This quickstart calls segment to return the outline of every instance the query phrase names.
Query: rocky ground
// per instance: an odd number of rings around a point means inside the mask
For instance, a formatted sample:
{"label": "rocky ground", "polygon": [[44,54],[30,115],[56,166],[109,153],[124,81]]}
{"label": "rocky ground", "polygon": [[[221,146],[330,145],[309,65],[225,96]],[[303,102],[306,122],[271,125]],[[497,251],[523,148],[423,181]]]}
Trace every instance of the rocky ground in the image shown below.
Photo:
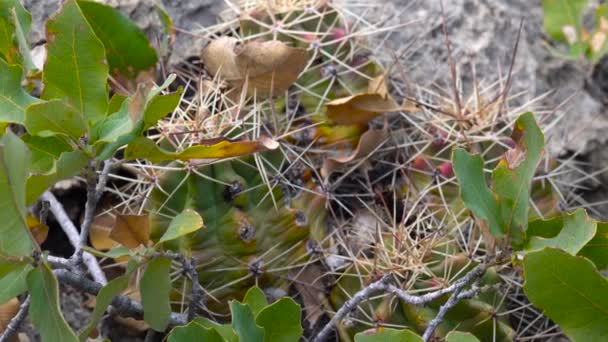
{"label": "rocky ground", "polygon": [[[542,30],[542,13],[539,1],[517,0],[443,0],[443,11],[447,20],[447,33],[452,45],[452,54],[458,70],[461,88],[471,90],[475,80],[483,80],[485,84],[506,79],[508,73],[520,22],[523,18],[523,26],[513,70],[512,94],[520,94],[515,104],[522,105],[522,111],[532,107],[563,118],[548,138],[548,153],[563,158],[575,158],[589,176],[583,200],[590,202],[590,212],[598,218],[608,217],[608,172],[604,172],[608,167],[608,107],[608,58],[595,66],[566,61],[552,55],[546,46],[549,42]],[[397,56],[410,81],[420,85],[432,85],[449,79],[448,54],[442,28],[442,8],[440,0],[390,0],[376,1],[377,8],[362,8],[356,5],[362,1],[342,0],[363,17],[371,21],[386,20],[388,25],[410,22],[407,26],[387,34],[386,39],[380,42],[389,63],[395,62],[392,57]],[[222,0],[106,0],[104,1],[120,8],[140,25],[151,38],[158,37],[160,26],[154,7],[157,2],[162,3],[178,29],[174,51],[169,64],[176,65],[198,57],[205,43],[201,36],[193,33],[216,22],[216,17],[227,4]],[[32,13],[35,22],[30,38],[34,45],[44,41],[42,22],[59,7],[60,0],[25,0],[25,5]],[[75,326],[84,320],[79,300],[64,300],[67,317]]]}

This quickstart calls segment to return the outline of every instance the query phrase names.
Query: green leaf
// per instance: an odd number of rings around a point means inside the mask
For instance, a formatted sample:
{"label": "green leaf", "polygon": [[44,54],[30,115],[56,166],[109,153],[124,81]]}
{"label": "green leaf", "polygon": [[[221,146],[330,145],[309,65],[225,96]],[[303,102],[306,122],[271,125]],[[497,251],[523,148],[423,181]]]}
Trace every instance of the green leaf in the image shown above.
{"label": "green leaf", "polygon": [[588,217],[585,210],[581,208],[571,214],[565,213],[562,220],[562,227],[558,235],[550,238],[532,236],[529,241],[526,250],[530,251],[542,249],[545,247],[552,247],[559,248],[568,252],[574,256],[595,236],[597,223],[596,221]]}
{"label": "green leaf", "polygon": [[92,124],[105,117],[108,100],[107,82],[108,74],[108,67],[105,61],[105,50],[103,44],[96,36],[84,17],[75,0],[66,0],[58,15],[48,21],[46,26],[47,34],[47,59],[44,69],[43,76],[44,90],[41,97],[46,100],[55,99],[61,99],[67,102],[86,118],[88,123]]}
{"label": "green leaf", "polygon": [[505,232],[501,229],[501,221],[499,205],[495,196],[489,188],[486,182],[483,170],[484,162],[480,156],[467,153],[464,149],[459,148],[454,151],[452,159],[453,161],[453,169],[460,186],[460,194],[467,207],[472,211],[474,215],[487,222],[491,233],[498,237],[503,236]]}
{"label": "green leaf", "polygon": [[232,325],[238,336],[240,341],[257,342],[264,342],[264,330],[256,324],[253,313],[249,305],[242,304],[234,300],[230,302],[230,308],[232,316]]}
{"label": "green leaf", "polygon": [[299,341],[302,336],[303,332],[301,324],[301,308],[291,297],[284,297],[260,311],[256,318],[256,323],[264,329],[264,341],[268,342],[285,341],[283,342],[295,341]]}
{"label": "green leaf", "polygon": [[102,42],[104,46],[110,69],[114,74],[116,70],[121,74],[129,78],[135,78],[139,71],[144,71],[154,66],[158,59],[156,52],[150,45],[149,41],[143,33],[130,19],[126,17],[118,10],[98,2],[78,0],[78,3],[82,11],[88,22],[97,36]]}
{"label": "green leaf", "polygon": [[383,342],[388,341],[411,342],[422,342],[423,340],[420,336],[409,330],[400,330],[389,328],[382,328],[377,328],[371,329],[367,331],[358,333],[355,336],[355,342]]}
{"label": "green leaf", "polygon": [[64,140],[66,138],[57,136],[49,137],[41,137],[27,134],[21,137],[24,142],[26,143],[32,154],[32,162],[30,166],[30,172],[34,174],[41,174],[49,172],[55,168],[55,163],[62,153],[72,151],[73,147]]}
{"label": "green leaf", "polygon": [[140,290],[142,303],[144,311],[144,319],[155,331],[164,331],[167,327],[170,321],[171,310],[169,297],[171,289],[170,273],[171,265],[171,260],[163,257],[159,257],[150,261],[140,281]]}
{"label": "green leaf", "polygon": [[268,139],[264,139],[259,141],[233,141],[223,140],[219,142],[215,141],[207,145],[203,144],[189,147],[178,153],[170,152],[162,149],[155,144],[155,142],[147,138],[139,137],[130,143],[125,152],[125,159],[146,159],[153,163],[170,160],[181,160],[186,161],[192,159],[208,159],[225,158],[248,155],[257,152],[277,148],[279,144],[274,141]]}
{"label": "green leaf", "polygon": [[602,222],[597,222],[597,230],[595,235],[591,241],[579,252],[579,255],[583,256],[587,258],[593,262],[599,270],[605,270],[608,266],[608,223]]}
{"label": "green leaf", "polygon": [[45,137],[61,134],[76,140],[88,133],[88,126],[85,117],[75,108],[61,100],[52,100],[29,106],[26,110],[25,119],[25,127],[31,135],[35,135]]}
{"label": "green leaf", "polygon": [[24,142],[10,131],[7,132],[0,141],[0,190],[0,209],[0,223],[0,237],[0,255],[9,256],[28,256],[32,254],[33,244],[25,219],[26,215],[25,184],[28,172],[31,155]]}
{"label": "green leaf", "polygon": [[457,331],[453,331],[449,333],[448,333],[446,337],[446,342],[479,342],[479,339],[474,335],[470,333]]}
{"label": "green leaf", "polygon": [[[154,116],[160,113],[164,116],[169,112],[173,111],[180,98],[182,89],[181,88],[175,93],[166,95],[167,98],[157,96],[160,92],[171,84],[176,77],[172,73],[160,87],[156,87],[147,94],[144,94],[145,88],[145,84],[140,84],[136,93],[132,96],[122,102],[120,110],[100,123],[93,129],[92,140],[97,148],[97,160],[104,160],[112,157],[116,150],[122,146],[126,145],[139,136],[145,131],[145,119],[146,115]],[[115,102],[120,101],[120,97],[115,101],[110,102],[113,107]],[[104,142],[109,143],[104,145]]]}
{"label": "green leaf", "polygon": [[204,317],[199,316],[194,319],[195,322],[206,328],[212,328],[218,332],[226,342],[239,342],[238,337],[236,333],[230,324],[224,324],[222,325],[212,321]]}
{"label": "green leaf", "polygon": [[113,279],[104,286],[96,296],[95,307],[93,311],[89,322],[79,335],[79,339],[83,342],[87,340],[93,330],[101,318],[107,308],[115,297],[128,287],[131,276],[131,272],[126,272],[126,273]]}
{"label": "green leaf", "polygon": [[38,101],[37,99],[31,96],[23,89],[21,85],[23,71],[20,65],[10,65],[0,58],[0,122],[7,122],[23,124],[25,121],[25,110],[27,106]]}
{"label": "green leaf", "polygon": [[87,166],[91,158],[81,151],[70,151],[61,154],[55,165],[55,167],[48,172],[43,174],[30,176],[27,180],[26,192],[27,190],[26,202],[28,205],[34,203],[42,193],[54,184],[61,180],[69,178],[79,174],[81,170]]}
{"label": "green leaf", "polygon": [[98,122],[93,127],[91,131],[91,137],[90,142],[93,144],[97,144],[105,142],[109,142],[111,143],[117,141],[120,137],[129,133],[133,128],[134,124],[130,117],[129,109],[130,99],[126,99],[122,104],[119,111]]}
{"label": "green leaf", "polygon": [[268,306],[268,302],[262,290],[256,286],[252,286],[247,292],[243,300],[243,304],[249,305],[254,315],[257,316],[264,308]]}
{"label": "green leaf", "polygon": [[[22,5],[20,0],[2,0],[0,3],[0,59],[4,58],[9,63],[19,63],[20,59],[17,53],[22,47],[19,41],[19,35],[25,36],[29,33],[31,22],[31,16]],[[13,14],[13,9],[15,12],[15,17]]]}
{"label": "green leaf", "polygon": [[43,342],[55,342],[59,341],[66,342],[77,342],[78,340],[75,334],[65,320],[60,310],[58,283],[50,268],[45,264],[41,264],[39,267],[31,271],[27,277],[27,282],[31,300],[29,312],[31,321],[40,333]]}
{"label": "green leaf", "polygon": [[214,329],[206,328],[194,321],[184,326],[179,326],[172,329],[168,337],[168,342],[176,342],[197,341],[222,342],[227,341]]}
{"label": "green leaf", "polygon": [[144,118],[144,130],[146,130],[155,125],[156,125],[157,121],[163,118],[168,114],[173,112],[179,103],[183,92],[181,86],[178,90],[172,93],[164,95],[155,96],[151,99],[147,105],[143,116]]}
{"label": "green leaf", "polygon": [[191,209],[186,209],[181,213],[173,218],[168,228],[162,236],[158,242],[158,244],[168,241],[176,239],[198,230],[203,227],[203,220],[199,214],[195,211]]}
{"label": "green leaf", "polygon": [[22,262],[8,262],[2,261],[0,264],[0,304],[3,304],[24,292],[27,288],[26,278],[29,271],[31,271],[32,267],[28,261]]}
{"label": "green leaf", "polygon": [[[516,121],[511,137],[516,145],[515,149],[509,151],[510,158],[504,157],[493,171],[492,178],[494,185],[494,192],[497,194],[502,216],[502,231],[510,234],[515,245],[519,245],[524,242],[528,219],[531,183],[537,167],[543,154],[544,146],[544,136],[537,124],[533,113],[529,112],[521,115]],[[517,161],[507,161],[513,158]]]}
{"label": "green leaf", "polygon": [[602,276],[588,259],[571,255],[564,251],[550,248],[526,254],[523,262],[525,283],[523,288],[528,298],[535,306],[544,310],[544,314],[557,323],[565,334],[575,341],[603,341],[608,334],[608,280]]}
{"label": "green leaf", "polygon": [[568,39],[564,33],[564,31],[572,30],[575,35],[573,38],[580,40],[582,31],[581,33],[583,15],[588,3],[588,0],[542,0],[542,6],[544,14],[544,28],[548,35],[553,39],[560,42],[568,42],[571,44],[575,42]]}

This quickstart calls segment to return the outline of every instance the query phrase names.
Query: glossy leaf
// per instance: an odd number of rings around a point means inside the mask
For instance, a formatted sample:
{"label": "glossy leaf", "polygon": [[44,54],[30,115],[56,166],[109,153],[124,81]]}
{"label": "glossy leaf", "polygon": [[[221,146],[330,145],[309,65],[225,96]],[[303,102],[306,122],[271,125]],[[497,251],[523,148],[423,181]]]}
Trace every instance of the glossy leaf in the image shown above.
{"label": "glossy leaf", "polygon": [[544,14],[544,29],[551,38],[557,41],[563,42],[567,42],[571,44],[575,43],[581,38],[582,20],[583,14],[589,0],[542,0],[542,6]]}
{"label": "glossy leaf", "polygon": [[122,136],[131,132],[134,127],[134,123],[131,119],[129,111],[130,99],[126,99],[122,104],[119,111],[110,115],[97,123],[92,129],[91,134],[91,143],[95,144],[104,143],[112,143],[118,140]]}
{"label": "glossy leaf", "polygon": [[453,169],[459,183],[461,196],[467,207],[472,211],[474,215],[487,222],[491,232],[495,236],[500,237],[505,233],[501,227],[501,221],[499,205],[495,196],[486,183],[484,171],[484,161],[479,155],[472,155],[461,149],[456,149],[453,154]]}
{"label": "glossy leaf", "polygon": [[7,122],[23,124],[25,121],[25,110],[27,106],[38,101],[37,99],[29,95],[21,86],[23,70],[20,65],[10,65],[0,58],[0,122]]}
{"label": "glossy leaf", "polygon": [[608,334],[608,280],[602,276],[588,259],[573,256],[562,250],[550,248],[526,254],[523,262],[525,283],[524,288],[525,292],[531,302],[537,307],[543,310],[545,315],[558,324],[564,333],[574,341],[602,341]]}
{"label": "glossy leaf", "polygon": [[58,283],[50,268],[45,264],[41,264],[39,267],[31,271],[27,277],[27,282],[29,291],[31,298],[31,303],[29,312],[31,321],[40,333],[43,342],[55,342],[59,341],[66,342],[75,342],[79,340],[65,320],[60,310]]}
{"label": "glossy leaf", "polygon": [[219,324],[208,319],[204,317],[198,316],[200,317],[196,317],[194,321],[204,327],[210,329],[212,328],[218,332],[226,342],[239,342],[238,337],[236,333],[230,324]]}
{"label": "glossy leaf", "polygon": [[150,232],[150,227],[148,215],[127,215],[117,214],[116,217],[115,223],[109,236],[113,240],[129,248],[136,248],[141,245],[145,246],[149,240]]}
{"label": "glossy leaf", "polygon": [[61,180],[69,178],[79,174],[80,171],[88,165],[90,158],[84,153],[78,150],[69,152],[62,153],[53,169],[46,173],[37,175],[33,175],[28,178],[26,187],[27,193],[26,200],[28,205],[34,203],[41,194],[54,184]]}
{"label": "glossy leaf", "polygon": [[230,301],[230,309],[232,316],[232,326],[239,338],[239,341],[262,342],[264,341],[264,330],[256,324],[255,318],[249,305],[243,304],[236,301]]}
{"label": "glossy leaf", "polygon": [[203,228],[203,220],[199,214],[195,211],[190,209],[186,209],[180,214],[173,218],[167,229],[158,242],[159,244],[164,242],[173,240],[191,233]]}
{"label": "glossy leaf", "polygon": [[488,188],[483,171],[483,159],[479,156],[474,156],[461,149],[454,150],[453,159],[453,170],[460,184],[460,192],[465,205],[478,217],[488,223],[489,229],[494,236],[499,237],[509,234],[514,245],[519,246],[525,242],[525,233],[527,228],[531,182],[544,150],[544,135],[536,123],[533,113],[528,112],[520,116],[516,121],[511,137],[516,144],[515,148],[507,151],[492,173],[493,189]]}
{"label": "glossy leaf", "polygon": [[291,297],[284,297],[260,311],[256,318],[256,323],[264,329],[264,341],[269,342],[276,342],[281,341],[285,342],[294,341],[298,341],[302,337],[303,331],[301,324],[301,308]]}
{"label": "glossy leaf", "polygon": [[21,262],[5,261],[0,261],[0,304],[4,303],[24,292],[27,288],[26,278],[28,273],[31,271],[32,267],[28,261]]}
{"label": "glossy leaf", "polygon": [[276,141],[266,138],[262,138],[258,141],[234,141],[222,140],[218,142],[215,139],[207,144],[196,145],[185,149],[181,152],[170,152],[162,149],[155,144],[155,142],[147,138],[140,137],[130,143],[125,152],[125,159],[146,159],[153,163],[170,160],[181,160],[186,161],[192,159],[207,159],[226,158],[247,155],[262,151],[275,149],[279,146]]}
{"label": "glossy leaf", "polygon": [[100,129],[109,132],[105,138],[98,140],[97,145],[101,142],[108,142],[108,144],[102,146],[99,150],[97,159],[104,160],[112,157],[116,150],[121,147],[128,144],[141,135],[147,129],[156,123],[156,121],[174,110],[181,98],[182,88],[173,93],[165,95],[158,95],[161,91],[169,86],[176,77],[171,75],[164,84],[151,90],[148,94],[144,94],[145,88],[140,85],[135,95],[127,99],[123,102],[120,110],[105,120],[99,123]]}
{"label": "glossy leaf", "polygon": [[168,342],[202,341],[217,342],[225,342],[224,338],[213,328],[206,328],[194,321],[184,326],[179,326],[172,329],[168,337]]}
{"label": "glossy leaf", "polygon": [[82,342],[86,341],[108,307],[111,304],[112,300],[128,287],[131,274],[132,273],[127,271],[126,273],[113,279],[104,286],[99,292],[96,297],[95,306],[88,324],[85,327],[79,334],[79,340]]}
{"label": "glossy leaf", "polygon": [[452,331],[446,335],[446,342],[479,342],[479,339],[474,335],[470,333],[458,331]]}
{"label": "glossy leaf", "polygon": [[0,256],[28,256],[32,254],[33,244],[26,222],[26,209],[25,184],[28,172],[31,155],[24,142],[11,132],[9,130],[0,141],[0,190],[0,209],[0,223],[0,237]]}
{"label": "glossy leaf", "polygon": [[262,290],[259,287],[255,286],[249,289],[246,294],[243,300],[243,304],[247,304],[251,309],[254,315],[257,316],[264,308],[268,306],[268,302]]}
{"label": "glossy leaf", "polygon": [[18,34],[20,30],[21,35],[25,36],[29,33],[31,22],[31,16],[22,5],[20,0],[2,0],[0,3],[0,58],[11,64],[20,62],[20,56],[16,52],[20,50]]}
{"label": "glossy leaf", "polygon": [[144,130],[156,125],[157,121],[163,118],[168,114],[174,111],[181,99],[181,97],[184,89],[180,88],[178,90],[172,93],[164,95],[159,95],[155,96],[151,99],[147,105],[143,115],[144,121]]}
{"label": "glossy leaf", "polygon": [[32,154],[32,162],[30,166],[30,172],[33,174],[43,174],[49,172],[55,168],[56,160],[60,157],[62,153],[72,151],[73,147],[68,143],[64,137],[60,136],[44,137],[34,136],[27,134],[21,137],[24,142],[26,143]]}
{"label": "glossy leaf", "polygon": [[44,68],[43,77],[44,89],[41,98],[47,100],[58,98],[65,101],[92,124],[105,116],[108,100],[107,82],[108,74],[108,67],[105,61],[105,48],[87,22],[75,0],[68,0],[63,3],[62,10],[54,17],[48,21],[46,27],[48,44],[47,45],[47,60]]}
{"label": "glossy leaf", "polygon": [[158,257],[149,262],[143,275],[140,281],[140,290],[142,303],[144,311],[144,319],[155,331],[164,331],[167,327],[170,321],[171,309],[169,300],[169,296],[171,289],[171,283],[169,275],[171,267],[171,260],[163,257]]}
{"label": "glossy leaf", "polygon": [[530,251],[542,249],[545,247],[550,247],[559,248],[570,253],[570,254],[575,255],[593,238],[596,233],[597,222],[588,217],[584,209],[578,209],[572,214],[565,213],[562,220],[551,220],[554,222],[561,225],[561,229],[557,235],[551,238],[531,236],[526,248],[526,250]]}
{"label": "glossy leaf", "polygon": [[411,342],[422,342],[423,340],[420,336],[409,330],[400,330],[389,328],[374,328],[364,332],[361,332],[355,335],[355,342],[383,342],[388,341]]}
{"label": "glossy leaf", "polygon": [[103,43],[110,70],[113,74],[117,72],[129,78],[134,78],[138,72],[146,70],[154,66],[158,59],[156,52],[150,45],[149,41],[140,29],[130,19],[123,15],[120,11],[109,6],[98,2],[78,0],[78,3],[87,21],[97,36]]}
{"label": "glossy leaf", "polygon": [[544,136],[537,124],[533,113],[529,112],[521,115],[516,121],[511,137],[516,146],[507,152],[492,173],[494,191],[498,196],[502,219],[502,231],[509,233],[516,246],[524,242],[528,221],[529,206],[531,183],[544,151]]}
{"label": "glossy leaf", "polygon": [[75,108],[66,103],[61,100],[52,100],[45,102],[39,103],[29,106],[26,111],[25,126],[28,132],[32,135],[47,137],[59,134],[69,137],[77,141],[80,137],[85,135],[88,131],[88,126],[84,115]]}
{"label": "glossy leaf", "polygon": [[593,262],[599,270],[605,270],[608,266],[608,223],[602,222],[597,222],[597,230],[595,235],[592,240],[588,242],[585,246],[578,254],[587,258]]}

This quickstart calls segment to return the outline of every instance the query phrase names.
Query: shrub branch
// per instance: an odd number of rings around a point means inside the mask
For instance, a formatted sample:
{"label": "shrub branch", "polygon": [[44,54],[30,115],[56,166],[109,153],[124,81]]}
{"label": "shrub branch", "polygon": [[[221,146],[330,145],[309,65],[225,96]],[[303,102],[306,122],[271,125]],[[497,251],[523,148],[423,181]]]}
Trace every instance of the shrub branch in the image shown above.
{"label": "shrub branch", "polygon": [[352,311],[362,302],[369,299],[374,295],[380,292],[386,292],[394,295],[409,304],[420,305],[426,304],[446,294],[452,294],[446,303],[442,305],[438,314],[429,324],[424,333],[423,338],[425,341],[429,341],[436,328],[443,320],[448,311],[456,305],[461,300],[470,298],[478,292],[479,288],[463,291],[465,287],[478,279],[484,274],[489,264],[483,263],[475,267],[465,275],[446,288],[418,296],[409,294],[405,291],[389,283],[390,279],[390,274],[364,288],[358,292],[339,309],[336,313],[317,335],[313,341],[320,342],[327,340],[335,324],[343,319],[346,315]]}

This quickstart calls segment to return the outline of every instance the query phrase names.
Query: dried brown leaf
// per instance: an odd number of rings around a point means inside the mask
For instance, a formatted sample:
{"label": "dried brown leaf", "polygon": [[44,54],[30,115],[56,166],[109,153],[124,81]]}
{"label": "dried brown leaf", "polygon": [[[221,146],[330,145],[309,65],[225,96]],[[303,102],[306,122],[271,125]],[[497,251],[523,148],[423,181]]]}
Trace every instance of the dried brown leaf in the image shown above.
{"label": "dried brown leaf", "polygon": [[26,223],[35,240],[39,245],[43,243],[46,239],[48,235],[49,229],[48,225],[43,224],[35,217],[29,214],[26,218]]}
{"label": "dried brown leaf", "polygon": [[149,219],[147,215],[124,215],[120,214],[116,216],[115,223],[109,236],[113,240],[129,248],[136,248],[141,245],[145,245],[149,242],[150,230]]}
{"label": "dried brown leaf", "polygon": [[303,49],[290,47],[279,41],[252,41],[241,44],[235,37],[220,37],[210,43],[208,47],[204,50],[202,58],[208,71],[213,75],[217,75],[238,88],[246,86],[250,95],[254,92],[259,95],[279,94],[287,89],[295,82],[307,63],[307,52]]}
{"label": "dried brown leaf", "polygon": [[321,175],[326,178],[337,168],[341,165],[352,161],[358,158],[364,157],[370,153],[382,143],[386,138],[387,134],[386,130],[377,130],[371,129],[362,134],[357,146],[352,152],[339,157],[327,158],[324,162],[321,171]]}
{"label": "dried brown leaf", "polygon": [[358,94],[333,100],[326,104],[327,110],[327,115],[329,119],[339,124],[359,124],[366,123],[380,114],[387,112],[406,110],[411,110],[411,106],[403,106],[398,104],[388,93],[388,87],[386,83],[387,74],[383,73],[369,81],[367,93]]}
{"label": "dried brown leaf", "polygon": [[0,304],[0,334],[4,332],[11,320],[17,313],[20,307],[20,302],[16,297],[3,304]]}

